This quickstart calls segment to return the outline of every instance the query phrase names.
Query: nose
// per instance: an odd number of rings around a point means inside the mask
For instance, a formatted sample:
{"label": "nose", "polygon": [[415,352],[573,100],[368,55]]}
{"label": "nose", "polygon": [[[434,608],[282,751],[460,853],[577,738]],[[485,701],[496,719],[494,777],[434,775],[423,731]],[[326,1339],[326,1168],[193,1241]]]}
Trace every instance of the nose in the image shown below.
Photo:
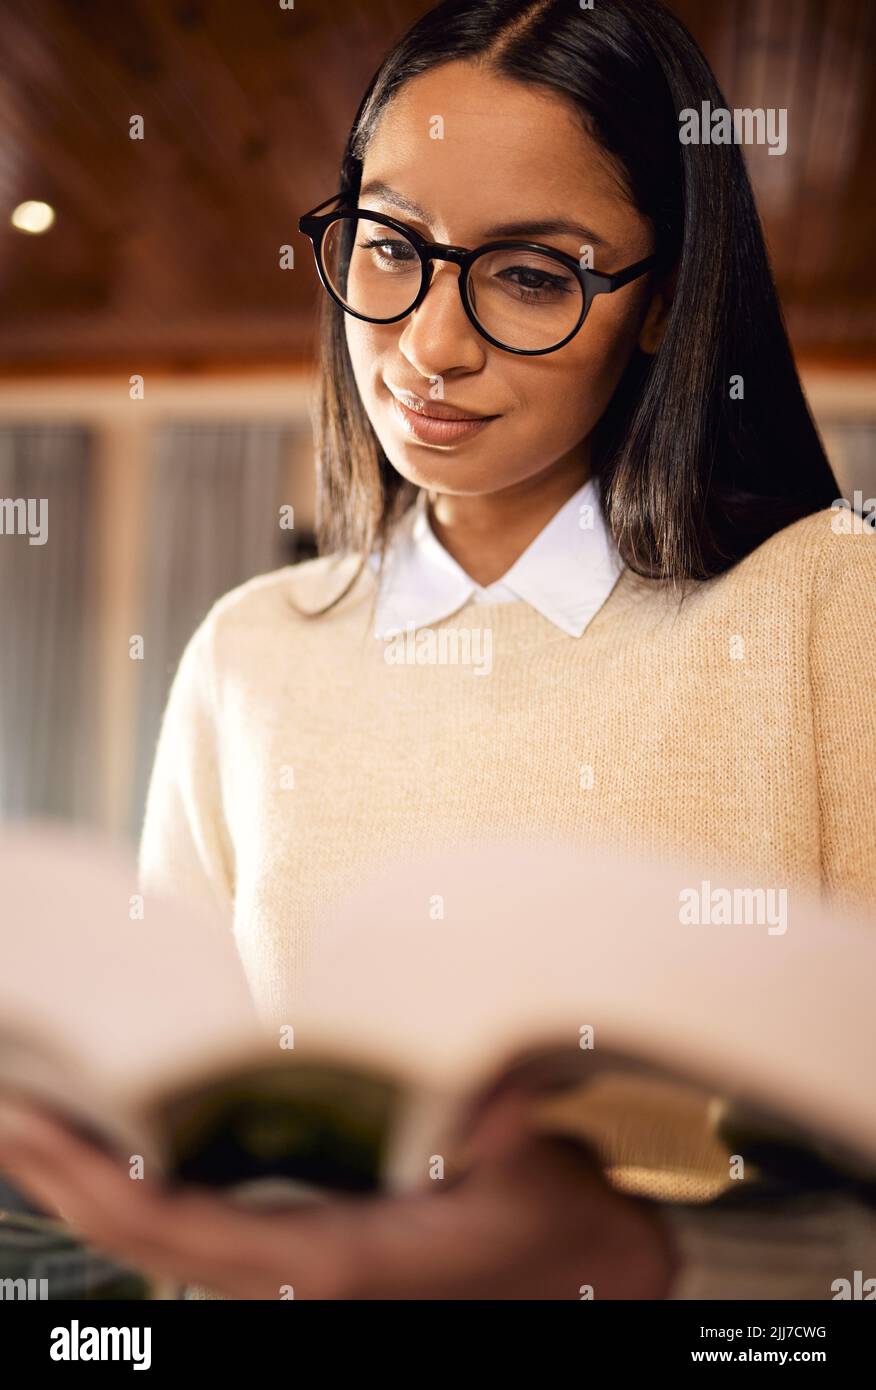
{"label": "nose", "polygon": [[[471,371],[479,369],[483,364],[487,345],[467,318],[460,295],[458,279],[460,272],[458,268],[454,277],[452,264],[439,263],[433,266],[432,279],[424,299],[408,318],[402,321],[398,348],[421,376],[431,378],[448,375],[454,371]],[[447,256],[447,262],[456,258]]]}

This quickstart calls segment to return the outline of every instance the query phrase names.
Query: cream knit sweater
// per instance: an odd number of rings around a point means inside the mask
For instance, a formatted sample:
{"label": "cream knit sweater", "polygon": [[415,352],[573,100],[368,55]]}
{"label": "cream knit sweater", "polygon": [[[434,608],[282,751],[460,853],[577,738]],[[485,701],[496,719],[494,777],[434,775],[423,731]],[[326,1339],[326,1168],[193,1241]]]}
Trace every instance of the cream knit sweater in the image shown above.
{"label": "cream knit sweater", "polygon": [[[492,645],[489,674],[458,661],[387,662],[387,643],[373,636],[374,575],[367,567],[349,594],[326,617],[302,617],[292,605],[315,609],[344,586],[356,559],[325,557],[256,577],[217,600],[190,640],[175,674],[159,738],[139,851],[143,891],[182,891],[209,899],[228,916],[258,1005],[268,1018],[286,1020],[294,1006],[296,985],[326,910],[367,874],[420,851],[509,833],[619,846],[646,853],[690,853],[709,866],[743,866],[751,887],[818,886],[848,904],[876,905],[876,535],[836,535],[826,510],[786,528],[721,577],[696,585],[680,605],[669,586],[626,572],[580,638],[568,637],[524,602],[465,606],[435,630]],[[698,1178],[691,1158],[689,1186],[668,1190],[708,1196],[707,1171],[717,1156],[703,1137]]]}

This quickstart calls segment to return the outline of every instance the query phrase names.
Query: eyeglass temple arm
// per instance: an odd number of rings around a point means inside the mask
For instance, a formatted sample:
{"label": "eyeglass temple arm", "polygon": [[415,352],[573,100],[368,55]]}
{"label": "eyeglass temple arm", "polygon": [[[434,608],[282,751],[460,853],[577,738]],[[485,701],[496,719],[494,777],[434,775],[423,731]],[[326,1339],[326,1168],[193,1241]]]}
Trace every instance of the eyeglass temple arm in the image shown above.
{"label": "eyeglass temple arm", "polygon": [[643,274],[657,264],[658,258],[657,254],[653,254],[613,275],[607,275],[599,277],[605,282],[604,292],[612,292],[622,287]]}
{"label": "eyeglass temple arm", "polygon": [[343,192],[339,192],[327,199],[303,215],[301,220],[309,219],[315,216],[324,209],[328,207],[333,203],[344,196]]}

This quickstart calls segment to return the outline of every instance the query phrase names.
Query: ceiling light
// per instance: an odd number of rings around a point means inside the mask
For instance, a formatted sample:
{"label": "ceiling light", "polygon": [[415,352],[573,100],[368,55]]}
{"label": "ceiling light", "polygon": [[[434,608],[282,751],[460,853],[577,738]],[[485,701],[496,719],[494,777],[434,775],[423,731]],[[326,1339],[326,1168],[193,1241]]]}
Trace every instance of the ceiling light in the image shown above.
{"label": "ceiling light", "polygon": [[51,227],[55,220],[55,213],[53,208],[45,202],[33,200],[29,200],[22,203],[15,208],[10,217],[12,225],[19,230],[33,234],[43,233]]}

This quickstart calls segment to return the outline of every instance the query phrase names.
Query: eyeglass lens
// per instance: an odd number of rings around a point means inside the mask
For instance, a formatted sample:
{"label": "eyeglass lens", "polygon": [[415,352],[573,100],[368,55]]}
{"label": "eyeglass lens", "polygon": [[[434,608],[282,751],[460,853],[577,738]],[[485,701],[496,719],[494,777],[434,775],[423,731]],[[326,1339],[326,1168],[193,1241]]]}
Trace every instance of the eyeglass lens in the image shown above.
{"label": "eyeglass lens", "polygon": [[[492,338],[508,347],[532,351],[548,348],[563,341],[574,330],[583,310],[583,291],[579,279],[557,259],[535,252],[517,248],[490,251],[475,259],[468,278],[468,303],[479,324]],[[321,245],[324,272],[336,296],[346,307],[368,319],[393,320],[410,311],[421,289],[423,266],[416,248],[404,235],[392,228],[364,217],[335,219],[327,228]]]}

